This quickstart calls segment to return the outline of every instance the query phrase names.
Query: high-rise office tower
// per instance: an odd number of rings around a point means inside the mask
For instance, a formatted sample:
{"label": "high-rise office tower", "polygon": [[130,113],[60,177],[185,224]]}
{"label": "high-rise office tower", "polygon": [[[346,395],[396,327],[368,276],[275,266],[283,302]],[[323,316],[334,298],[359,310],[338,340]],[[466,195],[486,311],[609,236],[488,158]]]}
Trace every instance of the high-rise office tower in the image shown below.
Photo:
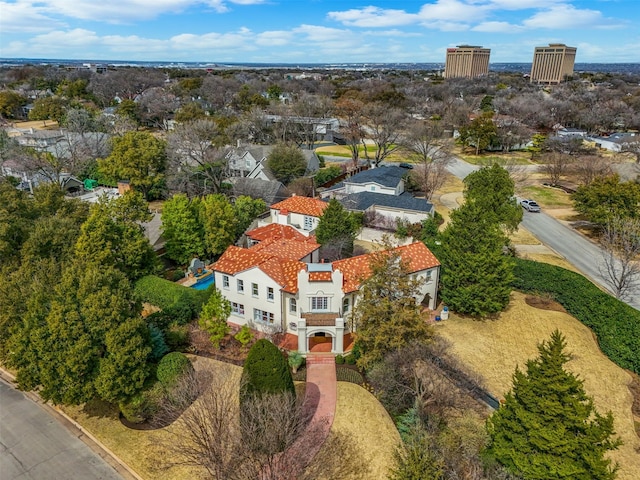
{"label": "high-rise office tower", "polygon": [[447,48],[444,78],[466,77],[469,78],[488,74],[490,49],[479,46],[461,45],[456,48]]}
{"label": "high-rise office tower", "polygon": [[535,49],[530,78],[531,83],[548,84],[556,84],[561,82],[568,76],[572,75],[575,61],[576,51],[576,47],[569,47],[564,44],[558,43],[552,43],[545,47],[536,47]]}

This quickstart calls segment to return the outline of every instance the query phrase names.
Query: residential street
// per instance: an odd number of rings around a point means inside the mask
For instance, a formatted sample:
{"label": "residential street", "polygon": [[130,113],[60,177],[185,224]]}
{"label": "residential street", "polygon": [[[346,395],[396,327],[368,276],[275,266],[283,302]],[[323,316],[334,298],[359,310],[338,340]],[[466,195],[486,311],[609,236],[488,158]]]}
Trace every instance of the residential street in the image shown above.
{"label": "residential street", "polygon": [[[544,213],[530,213],[525,210],[522,225],[542,242],[563,257],[587,277],[605,289],[610,290],[599,270],[602,263],[602,253],[599,247],[559,221]],[[448,167],[449,172],[462,179],[470,173],[479,168],[455,157]],[[640,311],[640,290],[636,290],[627,303]]]}
{"label": "residential street", "polygon": [[74,435],[55,418],[21,392],[14,389],[0,379],[0,479],[5,480],[58,480],[62,479],[105,480],[122,480],[121,476],[82,441]]}

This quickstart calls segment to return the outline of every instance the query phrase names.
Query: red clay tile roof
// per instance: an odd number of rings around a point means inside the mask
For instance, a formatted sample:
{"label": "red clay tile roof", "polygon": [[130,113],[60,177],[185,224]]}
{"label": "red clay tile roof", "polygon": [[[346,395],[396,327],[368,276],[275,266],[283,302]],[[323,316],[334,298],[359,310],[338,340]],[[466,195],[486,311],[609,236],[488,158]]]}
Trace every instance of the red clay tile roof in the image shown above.
{"label": "red clay tile roof", "polygon": [[328,204],[328,203],[318,199],[308,197],[298,196],[297,195],[288,198],[269,207],[276,210],[285,211],[316,217],[321,217]]}
{"label": "red clay tile roof", "polygon": [[332,279],[332,272],[309,272],[309,281],[312,282],[330,282]]}
{"label": "red clay tile roof", "polygon": [[275,223],[270,223],[268,225],[254,229],[250,231],[246,232],[247,237],[255,241],[287,239],[290,240],[295,240],[306,241],[308,237],[307,237],[289,225],[283,225]]}
{"label": "red clay tile roof", "polygon": [[252,268],[257,267],[279,284],[283,290],[292,293],[297,292],[297,275],[299,271],[305,268],[305,264],[295,259],[287,259],[271,254],[255,251],[253,248],[247,249],[234,246],[230,246],[212,267],[216,271],[233,275]]}
{"label": "red clay tile roof", "polygon": [[271,240],[265,240],[251,247],[250,250],[256,251],[264,254],[277,256],[283,259],[296,260],[300,260],[310,254],[314,251],[320,248],[320,245],[314,241],[315,237],[308,238],[303,236],[306,241],[300,241],[283,239]]}
{"label": "red clay tile roof", "polygon": [[[366,254],[350,258],[333,262],[333,266],[334,270],[340,270],[343,274],[343,293],[349,293],[358,290],[361,283],[371,274],[370,265],[372,254]],[[422,242],[415,242],[415,243],[395,248],[399,253],[402,260],[407,262],[409,273],[413,273],[435,267],[439,266],[440,262]]]}

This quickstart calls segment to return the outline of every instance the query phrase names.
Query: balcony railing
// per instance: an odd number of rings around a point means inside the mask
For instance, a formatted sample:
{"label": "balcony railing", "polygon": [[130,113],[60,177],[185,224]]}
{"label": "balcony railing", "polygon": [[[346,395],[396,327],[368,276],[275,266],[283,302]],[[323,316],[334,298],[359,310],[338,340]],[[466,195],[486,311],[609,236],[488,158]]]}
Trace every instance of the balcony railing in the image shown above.
{"label": "balcony railing", "polygon": [[324,312],[322,313],[302,313],[301,315],[306,321],[306,326],[317,326],[315,327],[324,326],[326,327],[331,326],[335,326],[336,319],[341,317],[340,313],[336,312]]}

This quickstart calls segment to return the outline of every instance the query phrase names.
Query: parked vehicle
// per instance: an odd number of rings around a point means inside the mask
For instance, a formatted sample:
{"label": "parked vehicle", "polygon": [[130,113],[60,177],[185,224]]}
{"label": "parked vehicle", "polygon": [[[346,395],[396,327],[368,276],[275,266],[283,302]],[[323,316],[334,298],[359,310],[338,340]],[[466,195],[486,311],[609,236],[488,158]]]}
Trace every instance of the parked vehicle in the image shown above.
{"label": "parked vehicle", "polygon": [[540,206],[533,200],[522,200],[520,203],[522,207],[526,210],[530,212],[540,212],[541,210]]}

